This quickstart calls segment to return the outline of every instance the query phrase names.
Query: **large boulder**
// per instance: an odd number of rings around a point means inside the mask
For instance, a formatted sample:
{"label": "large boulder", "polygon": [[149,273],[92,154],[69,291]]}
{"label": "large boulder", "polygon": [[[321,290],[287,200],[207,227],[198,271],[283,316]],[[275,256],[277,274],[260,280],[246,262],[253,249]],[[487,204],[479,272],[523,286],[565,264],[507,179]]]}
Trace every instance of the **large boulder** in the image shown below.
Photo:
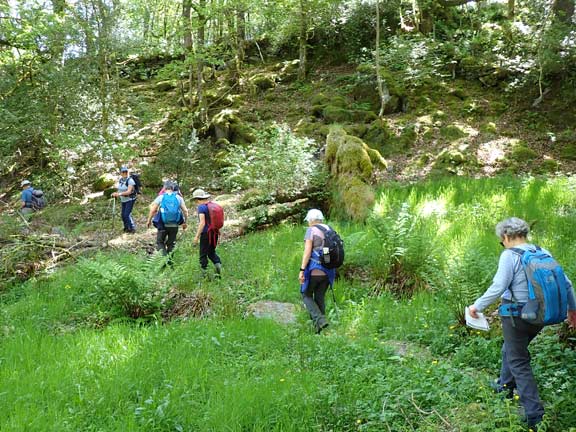
{"label": "large boulder", "polygon": [[112,187],[116,184],[117,178],[111,174],[107,173],[101,175],[93,182],[92,186],[93,192],[99,192],[104,191]]}
{"label": "large boulder", "polygon": [[217,142],[223,142],[220,140],[225,139],[230,143],[241,144],[253,143],[256,139],[254,130],[240,119],[238,115],[239,111],[235,109],[224,109],[218,113],[212,118],[210,127]]}

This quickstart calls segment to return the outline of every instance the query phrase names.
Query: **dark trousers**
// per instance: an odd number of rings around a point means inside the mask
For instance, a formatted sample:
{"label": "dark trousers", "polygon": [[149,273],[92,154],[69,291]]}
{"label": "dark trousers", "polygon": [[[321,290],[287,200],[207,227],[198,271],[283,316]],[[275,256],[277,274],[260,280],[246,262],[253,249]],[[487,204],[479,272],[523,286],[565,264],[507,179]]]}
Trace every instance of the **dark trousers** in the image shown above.
{"label": "dark trousers", "polygon": [[520,403],[523,405],[526,417],[529,425],[534,425],[540,421],[544,413],[544,409],[540,399],[537,386],[530,363],[531,357],[528,348],[529,344],[538,334],[542,330],[542,326],[537,326],[530,324],[518,317],[501,317],[502,326],[504,338],[504,343],[502,349],[502,364],[499,382],[500,385],[506,385],[506,388],[516,388],[520,397]]}
{"label": "dark trousers", "polygon": [[124,227],[124,230],[130,232],[135,230],[135,224],[131,214],[136,200],[136,199],[121,203],[121,215]]}
{"label": "dark trousers", "polygon": [[325,295],[329,285],[329,281],[328,276],[322,275],[312,275],[310,279],[309,283],[306,289],[302,294],[304,303],[317,330],[326,324],[325,313]]}
{"label": "dark trousers", "polygon": [[210,244],[208,237],[208,232],[203,232],[205,233],[201,233],[199,245],[200,249],[199,258],[200,264],[202,269],[206,269],[208,264],[208,258],[214,264],[221,263],[220,257],[216,254],[216,247]]}
{"label": "dark trousers", "polygon": [[[166,227],[162,229],[157,231],[156,244],[156,250],[161,251],[163,255],[167,255],[171,254],[175,246],[176,239],[179,228],[178,226],[174,227]],[[169,260],[169,264],[171,264],[171,257]]]}

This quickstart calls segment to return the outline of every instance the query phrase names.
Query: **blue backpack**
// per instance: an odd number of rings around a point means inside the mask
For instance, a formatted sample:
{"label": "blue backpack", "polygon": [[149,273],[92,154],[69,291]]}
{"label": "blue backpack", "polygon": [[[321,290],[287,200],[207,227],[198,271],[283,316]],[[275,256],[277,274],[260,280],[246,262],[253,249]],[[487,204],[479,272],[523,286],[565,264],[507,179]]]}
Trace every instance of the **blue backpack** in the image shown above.
{"label": "blue backpack", "polygon": [[178,199],[177,194],[173,193],[171,194],[165,193],[163,196],[160,207],[160,211],[162,222],[165,224],[180,224],[183,218],[182,212],[180,208],[180,203]]}
{"label": "blue backpack", "polygon": [[516,248],[510,249],[520,256],[520,260],[527,278],[529,294],[529,300],[522,308],[520,316],[523,320],[536,325],[550,325],[563,322],[567,316],[567,281],[563,270],[556,260],[536,245],[536,249],[525,250]]}

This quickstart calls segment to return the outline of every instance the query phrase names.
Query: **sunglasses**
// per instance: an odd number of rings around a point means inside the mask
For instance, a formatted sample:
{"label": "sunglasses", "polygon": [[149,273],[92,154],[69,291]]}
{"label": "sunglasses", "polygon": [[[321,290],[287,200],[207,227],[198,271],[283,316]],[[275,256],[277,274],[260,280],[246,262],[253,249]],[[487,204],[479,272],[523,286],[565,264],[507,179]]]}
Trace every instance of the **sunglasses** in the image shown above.
{"label": "sunglasses", "polygon": [[502,242],[504,241],[500,241],[499,244],[503,247],[505,247],[504,243]]}

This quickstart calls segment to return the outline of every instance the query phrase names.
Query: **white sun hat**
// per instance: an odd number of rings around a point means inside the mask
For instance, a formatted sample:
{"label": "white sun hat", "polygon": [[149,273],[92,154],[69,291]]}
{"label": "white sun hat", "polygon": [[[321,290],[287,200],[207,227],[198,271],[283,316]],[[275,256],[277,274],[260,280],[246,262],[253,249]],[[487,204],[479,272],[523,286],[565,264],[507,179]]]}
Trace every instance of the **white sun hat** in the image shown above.
{"label": "white sun hat", "polygon": [[309,210],[304,220],[308,222],[316,220],[324,220],[324,216],[322,212],[320,210],[316,209],[313,209]]}

